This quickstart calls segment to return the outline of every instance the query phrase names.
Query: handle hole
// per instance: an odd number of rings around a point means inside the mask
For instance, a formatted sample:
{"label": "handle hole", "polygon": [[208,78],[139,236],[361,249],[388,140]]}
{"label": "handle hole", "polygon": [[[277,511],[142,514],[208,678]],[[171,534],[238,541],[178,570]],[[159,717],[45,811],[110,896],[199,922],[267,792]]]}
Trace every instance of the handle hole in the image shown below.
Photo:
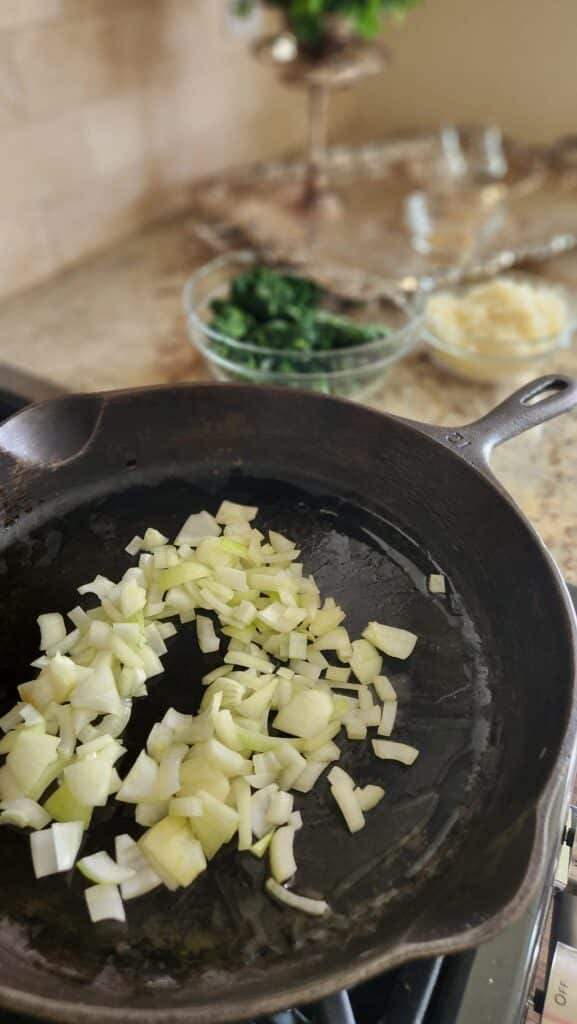
{"label": "handle hole", "polygon": [[538,389],[525,396],[521,400],[521,404],[525,406],[533,406],[538,404],[565,391],[567,387],[566,382],[560,380],[550,382]]}

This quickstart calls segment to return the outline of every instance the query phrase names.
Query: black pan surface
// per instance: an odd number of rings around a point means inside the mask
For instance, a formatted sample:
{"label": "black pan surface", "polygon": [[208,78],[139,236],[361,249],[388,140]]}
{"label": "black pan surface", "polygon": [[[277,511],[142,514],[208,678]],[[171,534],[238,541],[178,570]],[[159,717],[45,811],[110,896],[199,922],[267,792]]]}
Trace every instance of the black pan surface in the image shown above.
{"label": "black pan surface", "polygon": [[[547,817],[540,807],[562,749],[571,707],[573,681],[572,624],[565,596],[549,560],[527,525],[490,481],[415,427],[343,403],[243,389],[195,387],[53,402],[22,414],[3,429],[6,447],[5,539],[0,558],[2,593],[0,632],[2,706],[11,706],[15,685],[30,677],[29,662],[36,654],[36,614],[78,604],[77,586],[99,572],[116,578],[129,563],[123,546],[150,524],[172,536],[189,513],[204,508],[214,511],[223,497],[259,505],[259,528],[284,531],[298,542],[306,569],[345,608],[351,633],[357,636],[370,618],[409,628],[421,637],[409,662],[388,661],[384,668],[399,692],[400,708],[395,737],[417,745],[422,753],[412,768],[375,761],[368,744],[343,743],[342,764],[358,781],[384,784],[387,798],[368,816],[365,831],[350,837],[334,808],[326,782],[297,801],[306,823],[297,840],[297,891],[328,898],[333,912],[320,922],[275,906],[263,893],[266,865],[246,854],[225,850],[193,887],[170,895],[166,889],[127,904],[127,924],[89,925],[78,872],[34,882],[26,838],[8,828],[1,835],[0,991],[6,1004],[62,1020],[226,1021],[309,998],[412,955],[476,942],[519,908],[532,886]],[[151,682],[149,699],[138,702],[126,736],[129,753],[119,768],[125,771],[167,706],[194,712],[202,695],[198,677],[220,661],[198,654],[193,624],[170,640],[164,675]],[[138,835],[129,808],[113,804],[99,813],[82,852],[112,849],[111,837],[122,830]],[[426,580],[431,571],[447,573],[448,596],[430,595]]]}

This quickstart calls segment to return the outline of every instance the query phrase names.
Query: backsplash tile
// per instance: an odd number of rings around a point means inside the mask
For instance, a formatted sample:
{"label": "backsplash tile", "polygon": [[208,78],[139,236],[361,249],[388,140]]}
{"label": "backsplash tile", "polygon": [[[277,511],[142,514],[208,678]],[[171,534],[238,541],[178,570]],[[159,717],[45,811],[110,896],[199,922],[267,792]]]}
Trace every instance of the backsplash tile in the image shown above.
{"label": "backsplash tile", "polygon": [[252,60],[246,41],[226,31],[225,0],[0,0],[0,297],[26,287],[186,203],[193,180],[218,169],[292,148],[302,137],[302,100],[277,82],[273,73]]}

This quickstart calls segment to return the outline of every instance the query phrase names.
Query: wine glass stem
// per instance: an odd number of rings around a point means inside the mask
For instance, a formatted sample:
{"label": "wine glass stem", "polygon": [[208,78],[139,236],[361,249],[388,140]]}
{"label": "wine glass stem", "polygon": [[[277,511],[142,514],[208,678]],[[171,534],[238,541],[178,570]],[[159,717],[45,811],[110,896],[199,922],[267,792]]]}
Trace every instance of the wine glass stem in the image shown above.
{"label": "wine glass stem", "polygon": [[327,150],[328,118],[329,92],[324,86],[311,84],[308,91],[309,111],[309,136],[306,177],[305,182],[305,205],[314,206],[328,190],[328,175],[326,166]]}

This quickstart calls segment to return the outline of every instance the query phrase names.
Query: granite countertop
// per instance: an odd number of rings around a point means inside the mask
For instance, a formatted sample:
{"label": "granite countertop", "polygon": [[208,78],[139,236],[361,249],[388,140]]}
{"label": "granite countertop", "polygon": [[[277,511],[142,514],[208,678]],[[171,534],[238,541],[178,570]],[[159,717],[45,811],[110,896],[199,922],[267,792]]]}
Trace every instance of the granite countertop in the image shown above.
{"label": "granite countertop", "polygon": [[[185,278],[211,254],[189,231],[183,218],[162,224],[34,290],[8,300],[0,308],[1,359],[6,363],[39,375],[69,390],[88,391],[206,379],[204,364],[187,339],[180,295]],[[570,581],[577,582],[577,410],[513,440],[496,452],[492,468],[536,527]],[[415,419],[455,426],[473,420],[491,408],[510,388],[474,385],[461,382],[434,367],[424,353],[417,353],[392,369],[379,394],[371,399],[372,406]],[[546,264],[543,275],[577,288],[577,253]],[[577,345],[552,359],[547,371],[577,373]]]}

